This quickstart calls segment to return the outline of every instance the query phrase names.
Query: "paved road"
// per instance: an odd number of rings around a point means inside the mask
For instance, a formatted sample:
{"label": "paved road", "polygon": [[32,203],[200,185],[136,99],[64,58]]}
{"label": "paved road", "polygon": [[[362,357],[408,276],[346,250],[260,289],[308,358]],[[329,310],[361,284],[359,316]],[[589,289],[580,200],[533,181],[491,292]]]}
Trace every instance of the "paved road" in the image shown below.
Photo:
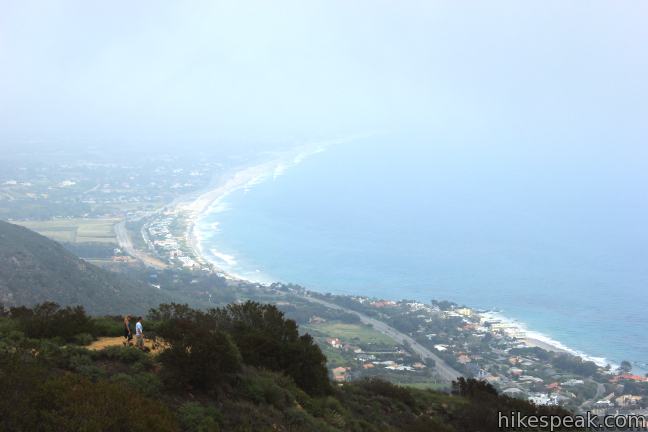
{"label": "paved road", "polygon": [[332,309],[340,310],[349,313],[357,315],[360,319],[362,323],[371,325],[376,330],[384,334],[389,336],[398,342],[402,344],[406,343],[410,346],[412,350],[418,354],[423,358],[428,358],[434,360],[435,364],[435,368],[439,376],[445,381],[450,382],[463,375],[451,367],[442,359],[407,335],[397,330],[383,322],[367,316],[363,314],[347,308],[316,298],[309,296],[302,297],[309,301],[321,304]]}
{"label": "paved road", "polygon": [[162,269],[166,268],[167,266],[164,262],[141,251],[136,249],[133,245],[129,235],[125,227],[125,221],[121,221],[113,227],[116,235],[119,246],[132,256],[138,259],[147,265],[155,268]]}
{"label": "paved road", "polygon": [[597,383],[597,387],[596,394],[594,395],[592,399],[584,401],[579,407],[579,411],[583,413],[586,409],[590,408],[599,400],[605,395],[605,387],[602,383]]}

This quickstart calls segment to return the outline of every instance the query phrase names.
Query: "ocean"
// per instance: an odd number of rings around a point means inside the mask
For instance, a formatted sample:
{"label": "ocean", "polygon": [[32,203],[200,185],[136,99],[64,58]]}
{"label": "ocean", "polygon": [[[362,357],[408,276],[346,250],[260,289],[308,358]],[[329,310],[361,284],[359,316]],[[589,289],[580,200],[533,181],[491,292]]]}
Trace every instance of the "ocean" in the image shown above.
{"label": "ocean", "polygon": [[199,218],[197,228],[204,253],[226,270],[253,280],[294,282],[316,291],[373,296],[388,299],[449,300],[472,307],[496,311],[522,323],[538,337],[555,341],[601,362],[617,364],[626,359],[635,363],[637,370],[648,371],[648,212],[642,154],[632,157],[633,148],[608,154],[588,151],[587,146],[528,144],[522,149],[514,145],[468,144],[462,139],[381,136],[333,146],[283,166],[229,195]]}

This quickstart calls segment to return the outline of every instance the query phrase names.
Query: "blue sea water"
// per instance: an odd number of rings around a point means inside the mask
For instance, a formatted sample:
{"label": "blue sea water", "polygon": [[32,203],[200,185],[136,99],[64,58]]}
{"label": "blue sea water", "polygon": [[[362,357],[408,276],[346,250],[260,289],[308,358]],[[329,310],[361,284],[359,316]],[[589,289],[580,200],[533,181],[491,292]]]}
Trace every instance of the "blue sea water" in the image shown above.
{"label": "blue sea water", "polygon": [[477,308],[495,309],[576,350],[617,364],[625,358],[645,365],[648,360],[648,215],[645,167],[646,153],[632,146],[615,152],[591,151],[586,147],[554,145],[496,146],[483,143],[468,145],[463,141],[384,137],[334,146],[301,162],[277,177],[226,197],[226,209],[205,214],[199,223],[204,250],[231,255],[235,261],[225,266],[230,271],[250,278],[295,282],[317,291],[375,296],[392,299],[446,299]]}

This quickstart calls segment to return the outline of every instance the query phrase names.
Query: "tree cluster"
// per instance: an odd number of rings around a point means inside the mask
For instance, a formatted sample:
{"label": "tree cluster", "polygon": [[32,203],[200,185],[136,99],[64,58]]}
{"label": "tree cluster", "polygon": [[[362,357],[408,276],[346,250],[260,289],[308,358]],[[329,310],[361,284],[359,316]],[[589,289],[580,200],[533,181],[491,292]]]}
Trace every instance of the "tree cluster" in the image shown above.
{"label": "tree cluster", "polygon": [[326,358],[310,335],[300,335],[295,321],[286,319],[283,313],[273,305],[264,305],[249,301],[242,304],[233,304],[223,308],[211,309],[205,312],[190,308],[186,305],[167,304],[151,311],[148,317],[158,322],[157,333],[170,347],[160,355],[160,360],[169,373],[167,381],[189,385],[207,390],[226,379],[241,368],[242,364],[284,373],[292,378],[299,387],[311,394],[328,394],[331,389],[326,368]]}

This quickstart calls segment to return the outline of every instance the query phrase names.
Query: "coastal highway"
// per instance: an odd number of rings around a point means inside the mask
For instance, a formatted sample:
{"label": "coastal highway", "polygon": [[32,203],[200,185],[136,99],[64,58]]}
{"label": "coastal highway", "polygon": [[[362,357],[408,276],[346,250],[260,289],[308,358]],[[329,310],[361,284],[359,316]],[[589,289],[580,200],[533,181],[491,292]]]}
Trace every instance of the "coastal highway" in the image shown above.
{"label": "coastal highway", "polygon": [[122,221],[114,226],[114,230],[119,246],[130,255],[140,260],[145,264],[158,269],[163,269],[168,266],[162,261],[143,252],[136,249],[133,245],[129,235],[125,226],[125,221]]}
{"label": "coastal highway", "polygon": [[329,308],[343,311],[358,316],[362,323],[370,325],[376,330],[392,338],[396,341],[402,344],[407,344],[412,350],[423,358],[428,358],[434,360],[435,364],[435,369],[442,380],[450,382],[463,375],[451,367],[440,358],[428,349],[417,342],[409,336],[378,320],[369,317],[361,313],[320,299],[306,295],[302,297],[306,300],[323,305]]}

